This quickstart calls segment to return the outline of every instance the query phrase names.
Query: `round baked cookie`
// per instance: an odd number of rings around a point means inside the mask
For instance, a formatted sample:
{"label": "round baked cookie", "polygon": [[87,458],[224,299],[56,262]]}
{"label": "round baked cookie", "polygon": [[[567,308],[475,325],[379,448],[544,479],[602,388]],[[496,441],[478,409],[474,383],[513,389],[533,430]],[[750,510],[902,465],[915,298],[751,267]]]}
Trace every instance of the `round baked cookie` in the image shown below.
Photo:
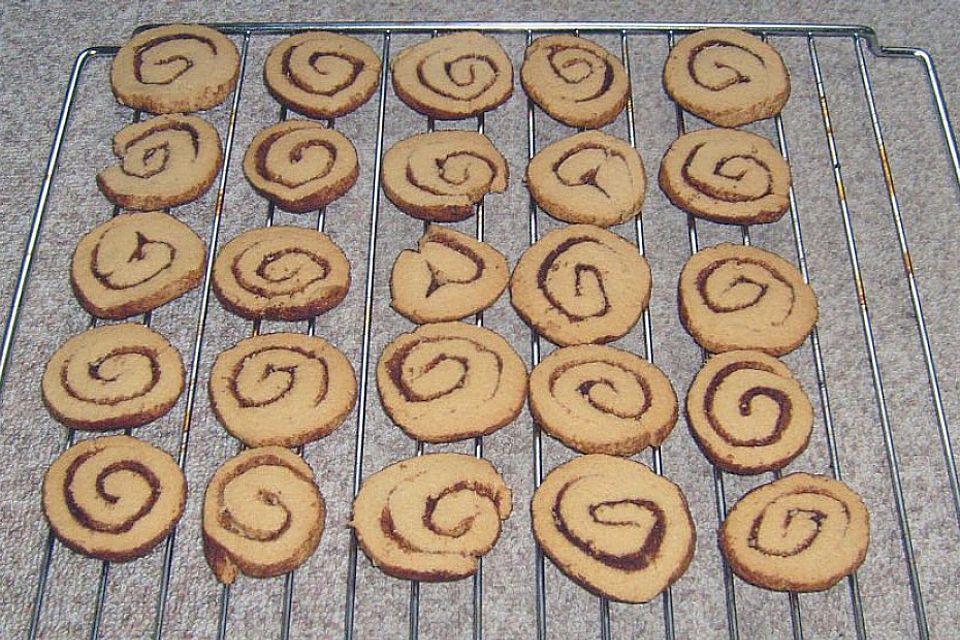
{"label": "round baked cookie", "polygon": [[509,279],[509,270],[506,258],[492,246],[467,235],[438,225],[430,225],[420,239],[416,250],[402,250],[394,263],[391,276],[392,307],[403,316],[419,324],[461,319],[486,309],[496,301],[505,289]]}
{"label": "round baked cookie", "polygon": [[73,254],[71,270],[71,285],[81,305],[90,313],[102,318],[121,319],[150,311],[176,298],[199,285],[203,278],[206,250],[204,242],[190,227],[163,211],[120,214],[101,224],[82,237]]}
{"label": "round baked cookie", "polygon": [[612,232],[590,225],[571,225],[550,232],[524,252],[514,270],[510,285],[511,301],[520,316],[543,336],[561,346],[591,343],[606,343],[625,335],[636,323],[649,302],[651,287],[651,273],[648,263],[635,246]]}
{"label": "round baked cookie", "polygon": [[282,104],[303,114],[316,118],[332,119],[350,113],[365,103],[377,89],[381,72],[381,62],[377,54],[365,43],[355,38],[336,33],[320,31],[310,31],[289,36],[270,49],[264,67],[264,81],[272,96]]}
{"label": "round baked cookie", "polygon": [[523,407],[527,389],[527,372],[524,363],[505,339],[488,329],[458,322],[424,324],[412,332],[399,335],[385,348],[377,366],[377,382],[384,408],[393,421],[412,438],[431,443],[450,442],[492,433],[515,419]]}
{"label": "round baked cookie", "polygon": [[669,95],[686,110],[718,126],[735,127],[779,114],[790,95],[790,81],[789,74],[779,54],[773,47],[754,36],[741,30],[728,28],[711,28],[683,37],[671,50],[664,68],[664,86]]}
{"label": "round baked cookie", "polygon": [[243,165],[244,173],[250,183],[258,192],[283,210],[298,213],[320,209],[345,194],[355,183],[359,174],[359,164],[355,148],[346,136],[317,122],[304,120],[288,120],[268,127],[256,135],[246,153]]}
{"label": "round baked cookie", "polygon": [[672,143],[662,160],[659,176],[660,186],[674,205],[699,217],[719,223],[742,224],[768,223],[778,220],[789,207],[789,191],[791,184],[791,170],[783,157],[766,138],[748,132],[732,129],[708,128],[683,135]]}
{"label": "round baked cookie", "polygon": [[559,121],[573,127],[598,128],[615,120],[628,102],[630,86],[622,61],[598,44],[587,39],[569,35],[552,35],[538,38],[527,48],[521,71],[521,82],[528,96],[548,114]]}
{"label": "round baked cookie", "polygon": [[227,309],[245,318],[296,321],[309,319],[334,307],[345,297],[350,285],[350,265],[341,249],[325,234],[314,230],[297,227],[274,226],[247,231],[227,243],[216,257],[213,269],[213,288],[221,302]]}
{"label": "round baked cookie", "polygon": [[398,97],[416,111],[440,119],[460,119],[474,116],[493,109],[507,101],[513,90],[513,66],[507,54],[494,38],[477,32],[459,32],[433,38],[405,49],[391,63],[393,85]]}
{"label": "round baked cookie", "polygon": [[671,585],[685,572],[693,557],[696,533],[686,500],[680,488],[665,477],[659,476],[642,464],[629,459],[599,454],[576,457],[551,471],[536,490],[531,505],[533,532],[542,549],[563,573],[593,593],[623,602],[640,603],[650,601]]}
{"label": "round baked cookie", "polygon": [[141,324],[125,323],[94,328],[70,338],[56,351],[47,364],[42,379],[42,397],[49,411],[59,422],[76,429],[98,431],[141,426],[167,413],[177,401],[184,387],[184,367],[179,353],[161,334]]}
{"label": "round baked cookie", "polygon": [[740,349],[754,349],[780,356],[797,348],[811,332],[818,318],[818,303],[813,291],[796,268],[778,255],[755,247],[724,243],[700,251],[692,256],[683,267],[679,281],[679,305],[681,321],[694,339],[708,351],[715,353]]}
{"label": "round baked cookie", "polygon": [[550,215],[565,222],[590,224],[606,227],[627,221],[639,214],[644,200],[646,181],[644,167],[639,153],[627,142],[600,131],[586,131],[553,143],[537,153],[528,165],[526,175],[527,186],[539,206]]}
{"label": "round baked cookie", "polygon": [[158,210],[191,202],[208,191],[221,167],[222,161],[221,141],[216,129],[200,117],[176,114],[158,117],[126,126],[114,135],[113,150],[121,162],[102,170],[96,176],[97,184],[106,198],[120,207],[138,210]]}
{"label": "round baked cookie", "polygon": [[490,462],[467,455],[454,453],[434,453],[401,461],[385,468],[366,479],[354,501],[350,526],[354,529],[359,544],[374,565],[386,573],[399,578],[426,581],[452,581],[472,575],[479,569],[479,559],[493,548],[500,535],[501,524],[512,512],[512,493],[501,476]]}
{"label": "round baked cookie", "polygon": [[181,517],[185,506],[187,486],[184,475],[174,459],[163,450],[130,436],[119,435],[85,439],[62,453],[52,464],[45,474],[42,487],[43,509],[53,531],[66,546],[84,555],[115,562],[128,561],[145,555],[169,534]]}
{"label": "round baked cookie", "polygon": [[487,137],[477,132],[459,131],[441,131],[414,135],[396,143],[383,155],[382,182],[384,192],[397,207],[411,216],[430,221],[452,222],[465,219],[474,214],[474,207],[487,193],[505,191],[508,183],[508,167],[504,158]]}
{"label": "round baked cookie", "polygon": [[302,458],[284,447],[271,446],[246,450],[225,462],[210,479],[204,498],[202,520],[203,547],[207,561],[217,579],[224,584],[232,584],[239,573],[258,578],[278,576],[289,572],[300,566],[317,549],[324,529],[325,505],[323,497],[315,482],[313,470]]}
{"label": "round baked cookie", "polygon": [[691,429],[705,455],[721,469],[742,474],[754,474],[783,468],[807,448],[813,425],[813,408],[801,385],[787,366],[775,358],[759,351],[737,350],[712,356],[696,376],[687,394],[686,411]]}
{"label": "round baked cookie", "polygon": [[670,381],[660,369],[634,354],[608,346],[581,345],[557,349],[531,371],[529,394],[530,410],[539,425],[549,434],[581,453],[602,453],[627,456],[637,453],[650,446],[659,446],[675,426],[678,415],[678,400]]}
{"label": "round baked cookie", "polygon": [[719,534],[720,548],[735,573],[748,582],[774,590],[801,592],[822,591],[835,585],[839,580],[855,571],[864,561],[870,541],[869,513],[861,497],[844,483],[825,476],[795,473],[750,491],[734,505],[721,526]]}
{"label": "round baked cookie", "polygon": [[111,71],[111,86],[118,101],[126,106],[156,114],[189,112],[208,109],[219,104],[233,91],[239,74],[240,60],[236,46],[228,37],[214,29],[199,25],[175,24],[142,31],[122,46],[114,59]]}
{"label": "round baked cookie", "polygon": [[295,447],[324,437],[339,427],[356,402],[357,384],[352,365],[339,350],[322,338],[293,333],[277,333],[257,336],[242,340],[232,348],[219,354],[210,373],[210,392],[212,409],[227,431],[251,448],[273,445]]}

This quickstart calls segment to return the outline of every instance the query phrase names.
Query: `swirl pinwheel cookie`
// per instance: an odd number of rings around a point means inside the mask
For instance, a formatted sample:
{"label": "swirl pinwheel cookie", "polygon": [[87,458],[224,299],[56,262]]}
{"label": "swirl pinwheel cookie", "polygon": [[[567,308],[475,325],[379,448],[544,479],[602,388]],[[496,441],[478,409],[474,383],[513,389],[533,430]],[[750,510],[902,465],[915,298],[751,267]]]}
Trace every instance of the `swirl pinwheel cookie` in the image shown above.
{"label": "swirl pinwheel cookie", "polygon": [[58,457],[45,474],[42,489],[43,510],[56,536],[70,548],[85,555],[109,561],[127,561],[145,555],[169,534],[181,517],[185,505],[187,488],[184,474],[173,458],[163,450],[130,436],[120,435],[87,439],[73,446]]}
{"label": "swirl pinwheel cookie", "polygon": [[352,37],[329,32],[310,31],[291,36],[281,41],[271,49],[264,66],[264,81],[271,94],[282,104],[301,113],[316,118],[336,118],[354,111],[368,100],[377,88],[381,71],[381,62],[376,53],[365,43]]}
{"label": "swirl pinwheel cookie", "polygon": [[584,38],[567,35],[552,35],[537,39],[527,48],[521,71],[521,82],[528,96],[548,114],[560,122],[575,127],[598,128],[615,120],[627,103],[630,90],[629,82],[622,62],[599,44]]}
{"label": "swirl pinwheel cookie", "polygon": [[325,234],[307,228],[275,226],[247,231],[226,244],[217,256],[213,270],[213,289],[226,309],[248,319],[305,320],[331,309],[343,300],[350,286],[350,265],[341,249]]}
{"label": "swirl pinwheel cookie", "polygon": [[126,126],[113,137],[113,151],[121,162],[99,172],[96,177],[98,186],[107,199],[121,207],[138,210],[158,210],[190,202],[200,197],[209,189],[221,167],[222,159],[221,141],[216,129],[201,117],[176,114],[161,116]]}
{"label": "swirl pinwheel cookie", "polygon": [[458,232],[438,225],[430,225],[419,241],[417,250],[404,250],[398,256],[392,269],[391,280],[392,308],[412,321],[419,323],[438,322],[461,319],[485,309],[494,303],[506,287],[509,279],[509,271],[506,258],[490,245]]}
{"label": "swirl pinwheel cookie", "polygon": [[179,353],[162,335],[141,324],[125,323],[94,328],[72,337],[57,350],[47,364],[42,380],[42,397],[51,414],[61,423],[77,429],[98,431],[141,426],[167,413],[180,396],[184,385],[184,367]]}
{"label": "swirl pinwheel cookie", "polygon": [[436,37],[405,49],[391,63],[393,85],[398,97],[410,107],[421,113],[441,119],[457,119],[470,117],[493,109],[504,103],[513,92],[513,66],[507,54],[494,38],[475,32],[460,32]]}
{"label": "swirl pinwheel cookie", "polygon": [[500,535],[502,523],[512,512],[512,493],[491,463],[468,455],[452,453],[435,453],[405,460],[389,466],[366,479],[354,501],[351,524],[361,547],[373,564],[388,574],[400,578],[427,581],[451,581],[472,575],[478,570],[480,558],[492,549]]}
{"label": "swirl pinwheel cookie", "polygon": [[239,74],[240,58],[236,47],[230,39],[218,31],[201,25],[174,24],[146,30],[136,35],[121,48],[114,60],[111,71],[111,85],[117,100],[124,105],[156,114],[189,112],[211,108],[221,103],[234,88]]}
{"label": "swirl pinwheel cookie", "polygon": [[812,330],[818,318],[818,303],[813,291],[796,268],[778,255],[755,247],[724,243],[700,251],[692,256],[683,267],[679,281],[679,298],[680,318],[687,330],[701,346],[713,353],[742,349],[756,349],[772,355],[781,355],[796,349]]}
{"label": "swirl pinwheel cookie", "polygon": [[317,549],[324,529],[325,504],[311,468],[302,458],[286,448],[272,446],[249,449],[226,461],[211,478],[204,497],[202,530],[205,556],[216,578],[224,584],[232,584],[239,573],[258,578],[278,576],[297,568]]}
{"label": "swirl pinwheel cookie", "polygon": [[400,209],[411,216],[425,220],[449,222],[462,220],[474,214],[474,207],[489,193],[506,191],[509,171],[505,159],[489,140],[480,133],[464,131],[442,131],[415,135],[396,143],[386,152],[383,162],[383,189],[390,200]]}
{"label": "swirl pinwheel cookie", "polygon": [[789,74],[779,54],[773,47],[754,36],[741,30],[726,28],[713,28],[694,33],[683,38],[673,47],[666,61],[663,76],[664,85],[669,95],[686,110],[719,126],[734,127],[779,114],[790,95],[790,81]]}
{"label": "swirl pinwheel cookie", "polygon": [[325,436],[340,426],[355,404],[357,393],[357,382],[351,364],[339,350],[322,338],[293,333],[279,333],[249,337],[218,356],[211,370],[210,379],[211,404],[219,420],[229,432],[250,447],[277,445],[289,447],[298,446]]}
{"label": "swirl pinwheel cookie", "polygon": [[673,142],[662,160],[659,176],[660,185],[664,192],[675,205],[699,217],[720,223],[743,224],[769,223],[778,220],[789,207],[790,169],[783,157],[767,139],[751,133],[732,129],[710,128],[685,134]]}
{"label": "swirl pinwheel cookie", "polygon": [[735,573],[748,582],[774,590],[802,592],[821,591],[829,588],[858,568],[865,559],[870,539],[869,513],[861,497],[844,483],[825,476],[795,473],[750,491],[733,506],[721,527],[719,534],[720,548]]}
{"label": "swirl pinwheel cookie", "polygon": [[511,301],[520,316],[543,336],[561,346],[591,343],[606,343],[625,335],[636,323],[649,301],[651,286],[651,275],[648,263],[635,246],[614,233],[589,225],[571,225],[551,232],[524,252],[513,272],[510,285]]}
{"label": "swirl pinwheel cookie", "polygon": [[428,442],[448,442],[489,434],[511,422],[522,410],[527,388],[527,371],[521,359],[505,339],[488,329],[457,322],[422,325],[411,333],[401,334],[385,348],[377,366],[377,382],[384,408],[396,424],[411,437]]}
{"label": "swirl pinwheel cookie", "polygon": [[543,550],[567,576],[593,593],[624,602],[639,603],[650,601],[672,584],[685,572],[693,557],[696,533],[686,500],[679,487],[666,478],[659,476],[642,464],[628,459],[598,454],[592,454],[575,458],[551,471],[534,494],[531,506],[534,535]]}

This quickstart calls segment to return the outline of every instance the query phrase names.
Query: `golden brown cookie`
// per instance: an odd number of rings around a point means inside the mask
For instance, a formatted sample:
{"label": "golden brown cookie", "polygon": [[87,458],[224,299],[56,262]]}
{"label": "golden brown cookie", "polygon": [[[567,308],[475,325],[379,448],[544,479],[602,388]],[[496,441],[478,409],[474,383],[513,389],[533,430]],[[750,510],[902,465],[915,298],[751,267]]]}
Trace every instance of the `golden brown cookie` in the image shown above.
{"label": "golden brown cookie", "polygon": [[818,318],[818,306],[815,294],[795,267],[779,256],[755,247],[724,243],[698,252],[687,261],[680,275],[678,296],[681,319],[687,330],[702,347],[713,353],[742,349],[755,349],[774,355],[782,355],[797,348],[812,330]]}
{"label": "golden brown cookie", "polygon": [[94,328],[70,338],[53,355],[46,366],[42,380],[42,395],[47,408],[58,421],[76,429],[99,431],[141,426],[167,413],[180,396],[184,385],[184,367],[179,353],[162,335],[141,324],[125,323]]}
{"label": "golden brown cookie", "polygon": [[343,300],[350,286],[350,266],[343,252],[326,234],[306,228],[274,226],[248,231],[228,242],[216,257],[213,270],[213,289],[226,309],[246,318],[296,321],[311,318],[332,308]]}
{"label": "golden brown cookie", "polygon": [[863,564],[869,546],[870,536],[869,514],[861,497],[844,483],[825,476],[795,473],[750,491],[730,510],[719,531],[720,548],[735,573],[748,582],[774,590],[802,592],[821,591],[829,588]]}
{"label": "golden brown cookie", "polygon": [[458,232],[438,225],[430,225],[419,241],[417,250],[404,250],[398,256],[392,269],[391,280],[392,307],[401,314],[412,321],[420,324],[462,319],[489,307],[499,298],[509,281],[509,271],[506,258],[490,245]]}
{"label": "golden brown cookie", "polygon": [[216,129],[200,117],[176,114],[158,117],[126,126],[113,137],[113,151],[121,162],[99,172],[96,177],[98,186],[107,199],[121,207],[138,210],[158,210],[190,202],[207,192],[219,171],[222,163],[221,141]]}
{"label": "golden brown cookie", "polygon": [[513,92],[513,66],[507,54],[494,38],[475,32],[459,32],[433,38],[405,49],[391,63],[393,85],[398,97],[410,107],[421,113],[441,119],[459,119],[474,116],[493,109],[506,102]]}
{"label": "golden brown cookie", "polygon": [[675,426],[678,415],[678,400],[670,381],[660,369],[634,354],[608,346],[580,345],[557,349],[535,367],[530,376],[529,400],[531,413],[543,430],[581,453],[602,453],[627,456],[637,453],[650,446],[659,446]]}
{"label": "golden brown cookie", "polygon": [[508,518],[512,510],[512,494],[497,470],[486,460],[455,453],[434,453],[401,461],[385,468],[366,479],[354,501],[351,523],[361,547],[373,564],[388,574],[400,578],[427,581],[447,581],[460,579],[474,574],[479,566],[479,559],[495,546],[501,530],[501,522]]}
{"label": "golden brown cookie", "polygon": [[524,363],[505,339],[488,329],[457,322],[422,325],[411,333],[401,334],[385,348],[377,366],[377,382],[384,408],[396,424],[411,437],[431,443],[448,442],[489,434],[511,422],[522,410],[527,388],[527,372]]}
{"label": "golden brown cookie", "polygon": [[577,457],[551,471],[534,494],[531,507],[534,534],[542,549],[567,576],[593,593],[623,602],[640,603],[650,601],[676,581],[686,570],[693,556],[696,534],[686,500],[680,488],[669,480],[659,476],[642,464],[628,459],[598,454]]}
{"label": "golden brown cookie", "polygon": [[136,35],[121,48],[114,59],[111,71],[111,84],[114,94],[119,102],[132,108],[158,114],[191,112],[210,108],[219,104],[233,91],[238,77],[240,64],[239,54],[233,42],[219,31],[200,25],[174,24],[146,30]]}
{"label": "golden brown cookie", "polygon": [[718,126],[735,127],[778,114],[790,96],[790,81],[789,74],[779,54],[773,47],[750,34],[737,29],[725,28],[711,28],[683,37],[672,49],[665,64],[663,78],[666,90],[672,98],[684,108]]}
{"label": "golden brown cookie", "polygon": [[651,273],[647,262],[634,245],[614,233],[589,225],[571,225],[551,232],[524,252],[514,270],[510,285],[511,300],[519,315],[542,335],[558,345],[605,343],[625,335],[636,323],[649,301],[651,286]]}
{"label": "golden brown cookie", "polygon": [[277,445],[288,447],[298,446],[324,437],[340,426],[355,404],[357,393],[357,383],[352,366],[343,354],[324,339],[295,333],[276,333],[247,338],[217,357],[210,374],[210,392],[212,408],[226,430],[250,447]]}
{"label": "golden brown cookie", "polygon": [[474,214],[474,207],[489,192],[501,193],[506,190],[508,179],[508,168],[505,160],[489,139],[480,133],[464,131],[443,131],[415,135],[396,143],[386,152],[383,162],[383,190],[390,200],[401,210],[414,217],[426,220],[447,222],[462,220]]}
{"label": "golden brown cookie", "polygon": [[646,181],[644,167],[639,153],[627,142],[600,131],[586,131],[556,142],[542,149],[528,164],[526,175],[527,186],[539,206],[553,217],[566,222],[590,224],[606,227],[627,221],[639,214],[644,200]]}
{"label": "golden brown cookie", "polygon": [[630,91],[629,81],[621,61],[600,45],[590,40],[570,35],[552,35],[538,38],[527,48],[521,71],[521,82],[528,96],[548,114],[562,123],[575,127],[598,128],[615,120],[627,103]]}
{"label": "golden brown cookie", "polygon": [[663,158],[659,175],[660,186],[674,205],[699,217],[720,223],[743,224],[769,223],[778,220],[789,207],[790,169],[782,155],[764,138],[748,132],[731,129],[710,128],[685,134],[673,142]]}
{"label": "golden brown cookie", "polygon": [[316,118],[336,118],[354,111],[368,100],[378,87],[381,71],[381,63],[377,54],[365,43],[355,38],[340,34],[320,31],[308,31],[285,38],[271,49],[264,66],[264,81],[272,96],[282,104],[301,113]]}
{"label": "golden brown cookie", "polygon": [[73,254],[70,282],[78,299],[87,312],[102,318],[121,319],[150,311],[176,298],[199,285],[202,281],[206,256],[206,245],[190,227],[162,211],[120,214],[98,226],[81,238]]}
{"label": "golden brown cookie", "polygon": [[325,505],[323,497],[315,482],[313,470],[301,457],[283,447],[271,446],[246,450],[225,462],[211,478],[205,494],[203,506],[203,542],[206,559],[217,579],[224,584],[232,584],[239,573],[253,577],[272,577],[287,573],[300,566],[318,547],[324,527]]}

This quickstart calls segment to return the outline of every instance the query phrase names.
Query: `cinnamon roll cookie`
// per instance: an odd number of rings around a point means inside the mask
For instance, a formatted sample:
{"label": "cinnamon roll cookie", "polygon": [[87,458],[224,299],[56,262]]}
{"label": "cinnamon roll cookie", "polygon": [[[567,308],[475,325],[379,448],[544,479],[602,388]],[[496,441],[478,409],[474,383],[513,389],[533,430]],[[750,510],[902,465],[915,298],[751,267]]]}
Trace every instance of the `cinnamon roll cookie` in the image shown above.
{"label": "cinnamon roll cookie", "polygon": [[707,457],[722,469],[742,474],[754,474],[783,468],[807,447],[813,424],[813,409],[808,397],[788,367],[775,358],[759,351],[738,350],[712,356],[694,379],[687,396],[686,409],[691,430]]}
{"label": "cinnamon roll cookie", "polygon": [[781,591],[810,592],[828,589],[844,577],[854,572],[864,561],[870,542],[869,514],[861,497],[844,483],[825,476],[795,473],[750,491],[734,505],[720,528],[719,537],[720,548],[735,573],[745,580],[759,586]]}
{"label": "cinnamon roll cookie", "polygon": [[72,337],[57,350],[47,364],[42,380],[42,395],[47,408],[58,421],[76,429],[100,431],[141,426],[167,413],[180,396],[184,385],[184,367],[179,353],[162,335],[141,324],[125,323],[94,328]]}
{"label": "cinnamon roll cookie", "polygon": [[522,410],[527,388],[527,371],[521,359],[505,339],[488,329],[457,322],[422,325],[413,332],[400,335],[385,348],[377,366],[377,382],[384,408],[395,423],[411,437],[431,443],[448,442],[489,434],[511,422]]}
{"label": "cinnamon roll cookie", "polygon": [[552,35],[536,39],[527,49],[521,71],[521,82],[528,96],[548,114],[560,122],[575,127],[598,128],[615,120],[627,103],[630,90],[629,82],[622,62],[600,45],[587,39],[568,35]]}
{"label": "cinnamon roll cookie", "polygon": [[600,131],[586,131],[556,142],[541,150],[528,164],[526,175],[527,186],[539,206],[553,217],[566,222],[591,224],[606,227],[624,222],[638,215],[644,200],[646,181],[644,167],[639,153],[627,142]]}
{"label": "cinnamon roll cookie", "polygon": [[339,350],[322,338],[293,333],[279,333],[256,336],[243,340],[217,357],[210,374],[210,392],[212,408],[226,430],[250,447],[277,445],[288,447],[298,446],[325,436],[340,426],[355,404],[357,393],[357,382],[351,364]]}
{"label": "cinnamon roll cookie", "polygon": [[460,32],[436,37],[405,49],[391,63],[393,85],[398,97],[414,110],[439,119],[460,119],[474,116],[493,109],[507,101],[513,90],[513,66],[507,54],[494,38],[476,32]]}
{"label": "cinnamon roll cookie", "polygon": [[464,131],[441,131],[414,135],[395,144],[384,155],[382,171],[384,193],[399,209],[414,217],[426,220],[447,222],[463,220],[474,214],[474,207],[487,193],[505,191],[508,183],[508,167],[504,158],[487,137],[479,133]]}
{"label": "cinnamon roll cookie", "polygon": [[742,349],[754,349],[780,356],[797,348],[811,332],[818,318],[818,304],[814,292],[794,266],[775,254],[753,247],[724,243],[698,252],[687,261],[680,275],[678,295],[681,321],[700,346],[713,353]]}
{"label": "cinnamon roll cookie", "polygon": [[309,31],[286,38],[273,47],[267,57],[264,68],[264,81],[272,96],[282,104],[303,114],[316,118],[336,118],[351,112],[365,103],[377,88],[381,72],[381,62],[376,53],[365,43],[349,36],[324,31]]}
{"label": "cinnamon roll cookie", "polygon": [[570,578],[593,593],[619,601],[637,603],[650,601],[672,584],[685,572],[693,557],[696,535],[685,497],[679,487],[666,478],[659,476],[642,464],[628,459],[598,454],[592,454],[575,458],[551,471],[534,494],[531,507],[534,535],[546,555]]}
{"label": "cinnamon roll cookie", "polygon": [[124,105],[156,114],[189,112],[211,108],[221,103],[234,88],[239,74],[240,60],[236,46],[229,38],[214,29],[199,25],[174,24],[146,30],[136,35],[119,50],[111,68],[111,85],[117,100]]}
{"label": "cinnamon roll cookie", "polygon": [[306,228],[275,226],[247,231],[226,244],[216,258],[213,269],[213,289],[226,309],[246,318],[296,321],[311,318],[332,308],[343,300],[350,286],[350,266],[343,252],[326,234]]}
{"label": "cinnamon roll cookie", "polygon": [[551,232],[525,251],[514,270],[510,285],[511,300],[519,315],[542,335],[558,345],[605,343],[625,335],[636,323],[649,301],[651,286],[651,275],[648,263],[635,246],[614,233],[589,225],[571,225]]}
{"label": "cinnamon roll cookie", "polygon": [[472,575],[478,570],[480,558],[492,549],[500,535],[501,523],[511,515],[513,495],[501,476],[490,462],[467,455],[452,453],[435,453],[409,459],[390,465],[366,479],[354,501],[351,523],[359,544],[373,564],[388,574],[400,578],[427,581],[451,581]]}
{"label": "cinnamon roll cookie", "polygon": [[202,279],[206,253],[205,242],[189,227],[163,211],[120,214],[97,227],[82,237],[74,252],[71,270],[71,284],[79,301],[88,312],[102,318],[121,319],[150,311],[176,298],[199,285]]}
{"label": "cinnamon roll cookie", "polygon": [[438,225],[430,225],[419,241],[417,250],[404,250],[398,256],[393,266],[391,277],[392,308],[412,321],[420,324],[460,319],[479,312],[493,304],[505,289],[509,279],[509,271],[506,258],[490,245],[458,232]]}
{"label": "cinnamon roll cookie", "polygon": [[185,506],[187,487],[183,472],[172,457],[163,450],[130,436],[119,435],[87,439],[73,446],[58,457],[45,474],[42,489],[43,509],[53,531],[65,545],[81,554],[109,561],[127,561],[145,555],[169,534],[181,517]]}
{"label": "cinnamon roll cookie", "polygon": [[113,137],[113,151],[121,162],[99,172],[96,177],[98,186],[107,199],[121,207],[138,210],[156,210],[180,205],[197,199],[209,189],[220,169],[222,161],[221,141],[216,129],[201,117],[177,114],[158,117],[126,126]]}
{"label": "cinnamon roll cookie", "polygon": [[301,457],[283,447],[272,446],[246,450],[225,462],[211,478],[204,497],[202,527],[204,551],[208,563],[217,579],[224,584],[232,584],[240,573],[253,577],[273,577],[287,573],[300,566],[317,549],[324,529],[325,504],[311,468]]}
{"label": "cinnamon roll cookie", "polygon": [[659,176],[661,188],[674,205],[699,217],[720,223],[745,224],[769,223],[778,220],[789,207],[789,193],[791,182],[790,168],[780,153],[764,138],[748,132],[731,129],[710,128],[685,134],[672,143],[662,160]]}
{"label": "cinnamon roll cookie", "polygon": [[754,36],[741,30],[726,28],[712,28],[691,34],[681,39],[672,49],[665,64],[663,76],[665,89],[671,97],[685,109],[719,126],[734,127],[779,114],[790,95],[790,81],[789,74],[779,54],[773,47]]}

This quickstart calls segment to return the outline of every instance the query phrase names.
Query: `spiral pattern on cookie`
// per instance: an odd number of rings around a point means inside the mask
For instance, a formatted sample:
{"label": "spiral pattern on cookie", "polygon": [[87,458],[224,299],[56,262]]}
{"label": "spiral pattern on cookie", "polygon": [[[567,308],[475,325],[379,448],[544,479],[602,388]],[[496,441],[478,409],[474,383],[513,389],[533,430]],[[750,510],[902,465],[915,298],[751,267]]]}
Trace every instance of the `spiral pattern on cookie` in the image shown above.
{"label": "spiral pattern on cookie", "polygon": [[316,118],[336,118],[351,112],[366,102],[377,88],[381,71],[381,62],[376,53],[364,42],[348,36],[329,32],[311,31],[290,36],[273,47],[268,55],[264,68],[264,80],[271,94],[281,103],[301,113]]}
{"label": "spiral pattern on cookie", "polygon": [[351,525],[355,531],[359,544],[375,566],[395,577],[428,581],[449,581],[469,576],[477,572],[479,559],[495,545],[501,530],[501,522],[508,518],[512,510],[512,494],[497,470],[488,461],[464,454],[434,453],[402,461],[389,466],[366,479],[354,501]]}
{"label": "spiral pattern on cookie", "polygon": [[447,442],[489,434],[512,421],[522,409],[527,387],[527,371],[521,359],[505,339],[488,329],[457,322],[425,324],[412,332],[400,335],[385,348],[377,366],[377,382],[384,408],[396,424],[410,436],[426,442]]}
{"label": "spiral pattern on cookie", "polygon": [[543,550],[565,574],[592,592],[625,602],[647,602],[667,588],[684,573],[692,558],[696,534],[686,500],[680,488],[667,479],[657,475],[645,466],[632,460],[598,454],[577,457],[554,469],[534,493],[532,511],[534,534]]}
{"label": "spiral pattern on cookie", "polygon": [[467,118],[494,109],[509,98],[513,89],[513,66],[507,54],[494,38],[475,32],[460,32],[437,37],[407,48],[398,55],[392,64],[393,85],[398,96],[410,107],[422,113],[443,119]]}
{"label": "spiral pattern on cookie", "polygon": [[547,113],[564,124],[577,127],[598,128],[613,121],[626,105],[629,93],[629,83],[622,62],[597,43],[586,39],[567,35],[553,35],[537,39],[527,48],[521,72],[521,81],[528,95]]}
{"label": "spiral pattern on cookie", "polygon": [[50,412],[63,424],[77,429],[98,430],[140,426],[163,415],[176,403],[184,384],[184,370],[180,354],[162,335],[142,325],[129,323],[94,328],[71,338],[52,356],[45,369],[42,381],[43,398]]}
{"label": "spiral pattern on cookie", "polygon": [[730,511],[720,530],[720,547],[734,571],[746,581],[772,589],[807,592],[827,589],[857,569],[863,563],[869,544],[869,514],[860,496],[842,482],[824,476],[795,473],[755,489],[744,496]]}
{"label": "spiral pattern on cookie", "polygon": [[197,199],[209,189],[219,171],[222,160],[221,142],[216,129],[198,116],[168,115],[129,125],[120,130],[114,137],[114,153],[120,160],[120,164],[108,167],[97,174],[97,183],[104,195],[116,205],[134,210],[156,210],[183,204]]}

